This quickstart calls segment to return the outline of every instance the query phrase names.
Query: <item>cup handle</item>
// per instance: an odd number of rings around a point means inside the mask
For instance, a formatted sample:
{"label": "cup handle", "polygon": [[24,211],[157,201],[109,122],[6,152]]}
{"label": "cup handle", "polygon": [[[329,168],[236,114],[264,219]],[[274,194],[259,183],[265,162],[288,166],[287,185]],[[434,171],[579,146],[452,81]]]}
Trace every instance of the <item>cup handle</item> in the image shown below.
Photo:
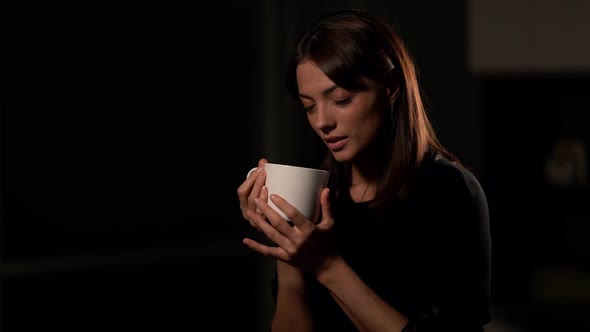
{"label": "cup handle", "polygon": [[247,174],[247,178],[246,176],[247,179],[252,173],[258,169],[258,167],[253,167],[255,168],[250,169]]}

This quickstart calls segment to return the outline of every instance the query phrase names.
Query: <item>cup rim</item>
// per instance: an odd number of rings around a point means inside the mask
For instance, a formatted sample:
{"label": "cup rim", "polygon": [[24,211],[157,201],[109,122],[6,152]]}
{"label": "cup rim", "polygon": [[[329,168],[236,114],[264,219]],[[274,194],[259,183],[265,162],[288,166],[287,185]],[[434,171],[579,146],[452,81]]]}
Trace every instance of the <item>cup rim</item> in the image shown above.
{"label": "cup rim", "polygon": [[313,171],[316,172],[329,173],[329,171],[327,170],[316,168],[300,166],[286,164],[276,163],[267,162],[265,165],[272,165],[289,168],[293,168],[303,170]]}

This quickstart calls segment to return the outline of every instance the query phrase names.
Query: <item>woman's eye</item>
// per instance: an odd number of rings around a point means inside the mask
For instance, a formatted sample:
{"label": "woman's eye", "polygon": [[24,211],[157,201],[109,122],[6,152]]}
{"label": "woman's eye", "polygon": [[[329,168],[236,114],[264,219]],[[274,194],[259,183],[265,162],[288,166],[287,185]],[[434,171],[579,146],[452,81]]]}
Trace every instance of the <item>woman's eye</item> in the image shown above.
{"label": "woman's eye", "polygon": [[344,106],[350,104],[352,100],[352,97],[350,97],[343,99],[339,100],[335,100],[335,103],[340,106]]}
{"label": "woman's eye", "polygon": [[305,112],[309,112],[316,106],[314,105],[303,105],[303,108]]}

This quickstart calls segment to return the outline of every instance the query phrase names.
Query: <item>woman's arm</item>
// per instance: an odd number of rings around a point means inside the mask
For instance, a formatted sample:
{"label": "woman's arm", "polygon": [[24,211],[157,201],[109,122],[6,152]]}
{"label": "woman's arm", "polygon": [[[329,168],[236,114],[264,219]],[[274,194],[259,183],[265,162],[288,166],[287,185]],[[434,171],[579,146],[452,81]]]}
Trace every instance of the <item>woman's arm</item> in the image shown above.
{"label": "woman's arm", "polygon": [[277,265],[278,287],[276,305],[271,327],[273,332],[294,331],[302,331],[300,332],[312,331],[312,319],[309,306],[307,302],[303,273],[298,269],[284,262],[277,260]]}
{"label": "woman's arm", "polygon": [[[402,326],[396,331],[400,331],[408,321],[404,317],[384,302],[361,281],[343,260],[335,263],[324,272],[323,276],[333,288],[328,287],[333,298],[360,331],[375,331],[379,325],[385,328],[391,325],[394,317],[398,317],[400,322],[394,322],[395,326]],[[305,287],[303,273],[298,269],[277,259],[278,288],[276,305],[271,327],[273,332],[294,331],[313,331],[313,325]],[[364,323],[358,318],[365,316],[368,323]],[[385,320],[379,317],[380,312],[384,313]],[[363,310],[358,313],[358,309]],[[350,302],[346,303],[347,298]]]}
{"label": "woman's arm", "polygon": [[304,277],[302,271],[306,270],[312,273],[324,287],[326,287],[356,327],[361,331],[401,331],[407,324],[407,318],[390,306],[362,281],[341,256],[334,254],[329,236],[329,231],[333,225],[329,201],[329,191],[325,188],[321,195],[322,209],[322,221],[317,224],[312,223],[280,197],[271,195],[271,200],[287,215],[294,225],[290,225],[264,201],[256,200],[257,207],[268,218],[268,222],[252,211],[248,211],[247,217],[278,246],[270,247],[247,238],[243,240],[244,244],[266,256],[277,257],[277,267],[278,281],[277,302],[272,324],[272,331],[290,331],[296,328],[298,332],[312,330],[313,326],[310,307],[307,301]]}
{"label": "woman's arm", "polygon": [[[277,271],[278,281],[277,300],[274,314],[272,322],[272,332],[293,331],[313,331],[313,325],[305,287],[303,273],[298,269],[284,262],[277,260]],[[357,316],[353,313],[349,307],[365,307],[364,303],[359,302],[362,298],[358,298],[357,295],[350,292],[343,292],[340,296],[352,298],[357,305],[347,305],[329,288],[332,296],[349,318],[360,331],[373,331],[370,327],[366,330]],[[331,272],[337,275],[353,272],[347,277],[352,277],[353,283],[359,282],[358,285],[364,285],[356,275],[350,268],[338,271],[334,263],[335,269]],[[346,277],[339,280],[345,286],[341,289],[350,289],[351,284]],[[377,297],[366,285],[362,287],[370,292],[379,301],[378,305],[387,305]],[[379,311],[369,307],[364,309],[371,314]],[[374,321],[375,317],[369,315],[368,320]],[[389,315],[389,311],[385,309],[385,313]],[[341,263],[347,266],[343,260]],[[387,322],[384,326],[389,326]]]}
{"label": "woman's arm", "polygon": [[372,289],[368,287],[344,260],[340,256],[330,262],[324,269],[317,274],[318,281],[327,288],[332,296],[349,318],[360,331],[402,331],[409,321],[406,317],[379,297]]}

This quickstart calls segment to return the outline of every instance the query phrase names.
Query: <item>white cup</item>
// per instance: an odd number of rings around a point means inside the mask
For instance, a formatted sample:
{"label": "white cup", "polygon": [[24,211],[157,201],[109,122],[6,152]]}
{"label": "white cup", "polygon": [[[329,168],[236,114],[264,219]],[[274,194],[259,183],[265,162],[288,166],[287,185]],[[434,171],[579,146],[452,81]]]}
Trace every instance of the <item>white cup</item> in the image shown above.
{"label": "white cup", "polygon": [[[293,206],[309,220],[316,223],[320,213],[320,195],[322,190],[327,186],[329,177],[329,171],[319,169],[272,163],[266,163],[264,167],[266,172],[266,179],[265,186],[267,187],[269,196],[273,194],[277,194],[283,198]],[[269,199],[268,204],[286,220],[290,219]],[[253,168],[248,172],[248,176],[257,169]]]}

